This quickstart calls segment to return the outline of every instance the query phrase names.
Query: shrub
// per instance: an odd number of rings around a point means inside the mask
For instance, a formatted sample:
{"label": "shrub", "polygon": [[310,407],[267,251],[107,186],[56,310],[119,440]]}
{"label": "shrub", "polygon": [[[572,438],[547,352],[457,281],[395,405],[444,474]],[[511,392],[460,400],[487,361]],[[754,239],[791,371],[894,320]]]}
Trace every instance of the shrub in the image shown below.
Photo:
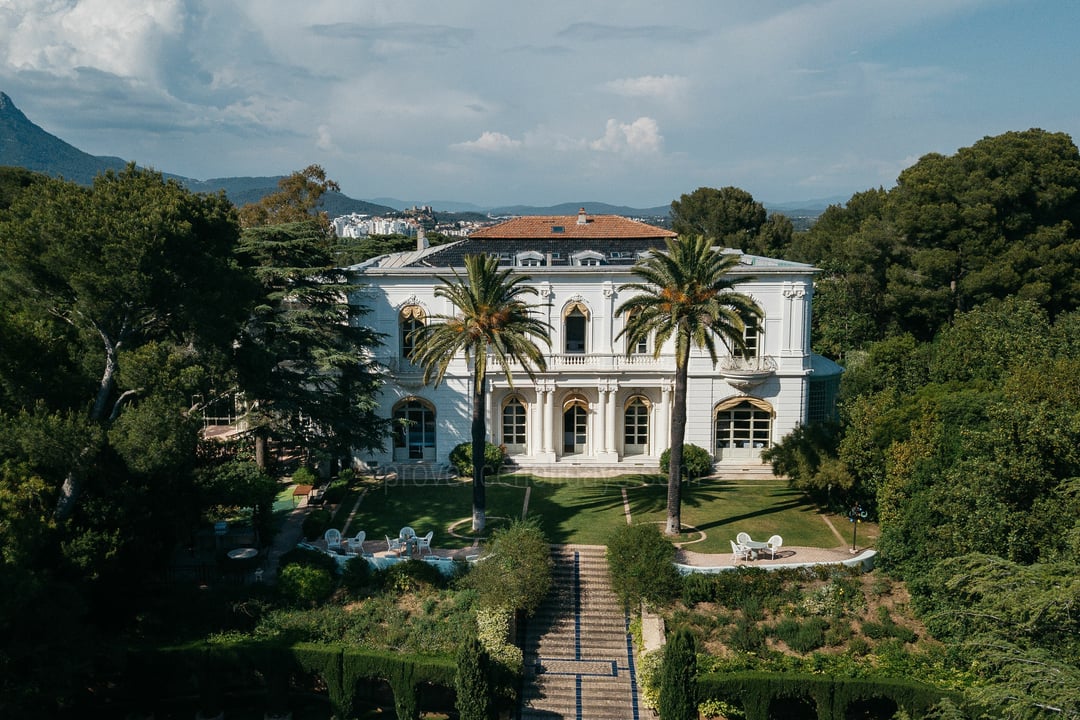
{"label": "shrub", "polygon": [[641,693],[642,704],[647,708],[655,711],[658,707],[660,672],[663,661],[663,649],[642,653],[637,668],[637,678]]}
{"label": "shrub", "polygon": [[284,598],[289,602],[296,605],[312,606],[329,597],[334,588],[334,582],[330,573],[322,569],[297,564],[293,564],[281,569],[278,576],[278,588]]}
{"label": "shrub", "polygon": [[305,466],[300,468],[291,476],[294,483],[302,485],[311,485],[313,486],[318,484],[318,478],[314,471]]}
{"label": "shrub", "polygon": [[[473,473],[472,442],[464,442],[454,447],[449,456],[449,461],[456,469],[460,476],[472,478]],[[505,455],[501,447],[489,442],[485,445],[484,475],[497,474],[504,463]]]}
{"label": "shrub", "polygon": [[711,576],[703,573],[692,573],[682,578],[682,585],[681,596],[683,603],[689,607],[693,607],[699,603],[710,602],[714,599],[714,584]]}
{"label": "shrub", "polygon": [[627,609],[644,601],[657,605],[664,605],[676,597],[681,586],[681,577],[674,566],[675,548],[662,534],[656,525],[646,523],[619,527],[608,540],[606,555],[613,591]]}
{"label": "shrub", "polygon": [[478,608],[476,614],[477,630],[478,638],[491,659],[505,667],[510,673],[517,674],[522,672],[524,662],[522,650],[510,642],[510,629],[513,618],[513,613],[507,609]]}
{"label": "shrub", "polygon": [[[713,467],[713,458],[707,450],[692,444],[683,444],[683,451],[682,462],[683,468],[681,474],[682,478],[691,480],[711,474]],[[661,473],[668,474],[670,466],[670,447],[662,452],[660,460]]]}
{"label": "shrub", "polygon": [[282,554],[279,560],[279,569],[295,564],[322,569],[332,572],[336,569],[336,563],[334,559],[325,553],[315,550],[300,547],[296,547]]}
{"label": "shrub", "polygon": [[728,634],[728,643],[733,649],[755,654],[764,647],[764,635],[756,624],[744,618],[738,618]]}
{"label": "shrub", "polygon": [[692,634],[684,628],[676,631],[665,646],[660,676],[658,706],[659,716],[665,720],[697,720],[698,714],[695,700],[696,692],[695,682],[697,671],[695,642]]}
{"label": "shrub", "polygon": [[456,695],[456,708],[461,720],[489,720],[494,717],[494,711],[489,674],[489,658],[476,638],[471,638],[462,647],[457,656],[457,671],[454,683]]}
{"label": "shrub", "polygon": [[322,536],[328,528],[332,517],[330,512],[320,508],[309,510],[302,523],[302,531],[306,539],[316,539]]}
{"label": "shrub", "polygon": [[[363,595],[373,587],[373,572],[370,564],[364,557],[356,557],[351,559],[345,564],[342,574],[342,585],[350,595],[355,597]],[[332,561],[334,559],[327,557]]]}
{"label": "shrub", "polygon": [[801,622],[791,618],[785,619],[778,623],[774,629],[776,636],[783,641],[793,650],[797,652],[806,653],[821,647],[825,644],[825,631],[828,625],[823,619],[815,617]]}
{"label": "shrub", "polygon": [[416,559],[409,559],[404,562],[395,564],[386,569],[382,581],[383,586],[391,589],[400,594],[406,594],[413,593],[425,587],[442,587],[446,585],[446,580],[440,571],[432,564]]}
{"label": "shrub", "polygon": [[546,537],[534,519],[523,521],[515,521],[508,527],[494,532],[488,545],[488,550],[474,566],[463,583],[476,591],[481,605],[490,608],[503,608],[531,615],[544,599],[552,583],[552,562]]}

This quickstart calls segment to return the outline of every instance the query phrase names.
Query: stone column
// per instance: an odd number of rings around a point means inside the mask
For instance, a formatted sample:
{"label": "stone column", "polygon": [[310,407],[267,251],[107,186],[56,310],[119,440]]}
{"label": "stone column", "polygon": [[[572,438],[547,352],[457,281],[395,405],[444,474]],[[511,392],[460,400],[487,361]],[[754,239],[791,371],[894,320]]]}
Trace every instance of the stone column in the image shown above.
{"label": "stone column", "polygon": [[598,402],[596,411],[594,414],[594,431],[595,441],[593,454],[598,457],[606,454],[608,449],[607,444],[606,426],[607,416],[607,390],[602,383],[598,388]]}

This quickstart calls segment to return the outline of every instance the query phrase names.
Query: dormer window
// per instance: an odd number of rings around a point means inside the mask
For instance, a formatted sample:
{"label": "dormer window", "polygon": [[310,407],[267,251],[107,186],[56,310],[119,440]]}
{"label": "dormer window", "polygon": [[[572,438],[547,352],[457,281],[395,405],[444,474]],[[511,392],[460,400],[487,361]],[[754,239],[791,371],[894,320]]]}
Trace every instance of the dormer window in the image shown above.
{"label": "dormer window", "polygon": [[573,254],[572,261],[574,265],[585,266],[597,266],[601,264],[604,258],[603,254],[593,251],[584,251]]}
{"label": "dormer window", "polygon": [[516,262],[518,266],[529,267],[536,267],[544,265],[544,257],[541,253],[534,251],[525,251],[517,253],[516,258]]}

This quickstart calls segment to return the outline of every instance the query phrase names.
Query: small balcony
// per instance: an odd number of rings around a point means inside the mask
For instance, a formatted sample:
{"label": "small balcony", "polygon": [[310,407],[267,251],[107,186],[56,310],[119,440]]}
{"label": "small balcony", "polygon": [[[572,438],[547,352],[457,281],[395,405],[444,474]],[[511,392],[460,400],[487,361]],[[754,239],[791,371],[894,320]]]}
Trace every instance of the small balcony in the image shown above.
{"label": "small balcony", "polygon": [[777,366],[775,360],[768,356],[758,356],[753,358],[739,357],[730,357],[721,359],[718,366],[718,371],[728,384],[741,392],[747,392],[761,384],[776,373]]}

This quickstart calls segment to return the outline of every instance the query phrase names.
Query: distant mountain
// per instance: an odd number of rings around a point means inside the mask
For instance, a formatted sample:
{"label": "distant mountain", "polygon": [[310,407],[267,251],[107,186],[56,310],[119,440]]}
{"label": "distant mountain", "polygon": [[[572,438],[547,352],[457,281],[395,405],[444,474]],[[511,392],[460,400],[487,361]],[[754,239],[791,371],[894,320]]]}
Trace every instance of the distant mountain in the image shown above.
{"label": "distant mountain", "polygon": [[0,165],[21,167],[52,176],[60,176],[80,184],[90,184],[95,176],[110,170],[121,170],[127,164],[123,159],[116,157],[97,157],[84,152],[50,134],[32,122],[19,110],[5,93],[0,92]]}
{"label": "distant mountain", "polygon": [[[90,185],[95,177],[109,170],[122,170],[128,162],[118,157],[103,157],[90,155],[47,132],[31,121],[14,104],[9,96],[0,91],[0,165],[20,167],[85,185]],[[194,192],[216,192],[223,189],[230,201],[238,206],[257,201],[266,195],[278,190],[277,182],[284,176],[266,177],[234,177],[200,180],[164,173],[168,177],[176,179]],[[333,217],[354,212],[375,215],[394,212],[393,207],[353,199],[340,193],[328,193],[323,199],[323,208]]]}

